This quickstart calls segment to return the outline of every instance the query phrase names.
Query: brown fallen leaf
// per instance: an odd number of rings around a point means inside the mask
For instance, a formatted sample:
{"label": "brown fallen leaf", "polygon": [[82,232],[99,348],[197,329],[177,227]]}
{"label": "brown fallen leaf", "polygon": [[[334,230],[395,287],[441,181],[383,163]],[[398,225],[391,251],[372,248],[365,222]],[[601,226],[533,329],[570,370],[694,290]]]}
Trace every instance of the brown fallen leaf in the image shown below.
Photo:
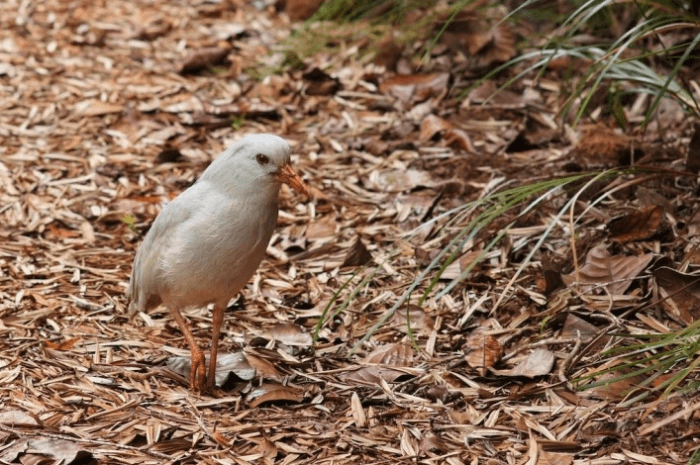
{"label": "brown fallen leaf", "polygon": [[465,354],[465,359],[468,365],[476,370],[482,376],[500,360],[503,355],[503,349],[501,345],[495,337],[486,334],[480,331],[477,331],[469,337],[463,347]]}
{"label": "brown fallen leaf", "polygon": [[373,257],[359,237],[355,241],[348,251],[341,267],[353,267],[362,266],[371,261]]}
{"label": "brown fallen leaf", "polygon": [[59,343],[55,343],[51,341],[42,341],[45,347],[56,350],[70,350],[74,347],[76,343],[82,340],[81,338],[73,338]]}
{"label": "brown fallen leaf", "polygon": [[422,120],[420,127],[420,140],[425,142],[433,138],[437,134],[447,131],[453,128],[453,124],[448,121],[433,114],[429,114]]}
{"label": "brown fallen leaf", "polygon": [[525,377],[532,378],[545,375],[550,373],[554,365],[555,357],[551,351],[544,349],[535,349],[523,360],[511,370],[500,370],[496,373],[506,376],[515,377]]}
{"label": "brown fallen leaf", "polygon": [[599,245],[588,252],[585,265],[580,268],[577,275],[576,271],[566,275],[562,275],[562,280],[569,286],[573,285],[578,278],[582,293],[590,293],[596,286],[605,287],[611,295],[623,295],[632,283],[632,279],[638,276],[654,258],[654,254],[644,254],[637,256],[610,255],[605,245]]}
{"label": "brown fallen leaf", "polygon": [[475,153],[475,149],[470,137],[464,130],[456,128],[448,129],[443,136],[445,143],[448,147],[456,147],[468,153]]}
{"label": "brown fallen leaf", "polygon": [[649,206],[640,210],[636,210],[624,216],[611,220],[607,226],[613,240],[619,243],[625,243],[638,240],[648,239],[656,234],[662,222],[664,210],[661,206]]}
{"label": "brown fallen leaf", "polygon": [[[78,461],[86,461],[80,463],[85,463],[92,459],[92,454],[82,448],[77,443],[67,440],[50,438],[34,437],[23,439],[6,450],[0,455],[0,460],[9,463],[19,459],[21,463],[31,463],[36,464],[45,463],[68,464]],[[48,461],[46,457],[50,457],[55,460]]]}
{"label": "brown fallen leaf", "polygon": [[168,33],[172,28],[172,24],[170,21],[160,18],[157,20],[153,21],[146,25],[139,28],[132,38],[139,40],[152,41]]}
{"label": "brown fallen leaf", "polygon": [[497,63],[502,63],[507,61],[515,55],[515,35],[511,30],[511,25],[504,23],[495,28],[483,12],[465,9],[454,15],[450,12],[443,14],[441,21],[435,22],[435,28],[441,32],[440,43],[445,44],[449,49],[461,51],[471,59],[472,67],[478,68],[489,67]]}
{"label": "brown fallen leaf", "polygon": [[75,105],[74,109],[77,114],[84,116],[104,116],[104,115],[120,113],[125,110],[124,105],[106,102],[92,99],[80,102]]}
{"label": "brown fallen leaf", "polygon": [[700,172],[700,123],[696,122],[694,125],[694,131],[690,142],[688,148],[688,152],[686,160],[686,171],[693,173],[697,173]]}
{"label": "brown fallen leaf", "polygon": [[318,68],[314,68],[309,72],[305,73],[302,77],[308,83],[305,91],[306,95],[314,96],[321,95],[330,95],[342,90],[342,85],[338,78],[334,78]]}
{"label": "brown fallen leaf", "polygon": [[[232,353],[220,353],[217,358],[216,374],[216,378],[215,382],[217,386],[223,386],[226,382],[232,373],[242,380],[250,380],[254,378],[256,374],[256,370],[248,361],[246,355],[242,352],[236,352]],[[181,357],[170,357],[166,362],[166,366],[171,370],[187,379],[189,378],[191,363],[191,357],[187,356]],[[206,363],[208,364],[209,354],[205,354]]]}
{"label": "brown fallen leaf", "polygon": [[302,21],[311,18],[325,0],[282,0],[282,6],[292,22]]}
{"label": "brown fallen leaf", "polygon": [[446,267],[442,274],[440,275],[440,279],[445,280],[452,280],[458,278],[467,268],[472,267],[471,271],[475,272],[481,270],[481,266],[477,261],[482,254],[482,250],[474,250],[465,253]]}
{"label": "brown fallen leaf", "polygon": [[23,411],[19,410],[9,410],[4,412],[0,412],[0,424],[11,426],[39,426],[38,421],[31,415]]}
{"label": "brown fallen leaf", "polygon": [[311,346],[313,342],[312,337],[305,329],[292,323],[280,323],[270,328],[261,335],[268,340],[274,340],[286,345],[307,347]]}
{"label": "brown fallen leaf", "polygon": [[412,100],[419,102],[426,100],[431,97],[438,97],[446,93],[450,75],[447,73],[429,73],[427,74],[397,75],[383,81],[380,85],[380,89],[383,93],[392,95],[402,101],[407,102]]}
{"label": "brown fallen leaf", "polygon": [[230,51],[230,47],[224,47],[216,46],[214,47],[210,47],[202,48],[192,51],[184,60],[180,67],[179,73],[183,75],[193,73],[218,64],[224,60],[228,55]]}
{"label": "brown fallen leaf", "polygon": [[683,325],[689,325],[700,318],[700,275],[687,274],[680,272],[668,267],[660,267],[652,273],[655,280],[661,289],[662,297],[666,297],[662,300],[662,306],[670,318]]}
{"label": "brown fallen leaf", "polygon": [[428,315],[422,307],[410,303],[407,308],[405,307],[396,311],[392,317],[389,323],[392,327],[403,332],[408,332],[410,321],[410,330],[419,335],[427,334],[434,328],[434,320]]}
{"label": "brown fallen leaf", "polygon": [[290,386],[286,386],[282,384],[272,383],[266,383],[259,387],[252,390],[246,397],[246,401],[252,409],[265,402],[285,401],[300,402],[303,398],[303,392]]}
{"label": "brown fallen leaf", "polygon": [[[402,376],[415,374],[416,371],[408,369],[413,363],[413,349],[409,343],[405,342],[390,344],[379,347],[365,357],[362,362],[369,365],[356,370],[348,371],[345,375],[341,376],[345,381],[351,381],[371,384],[375,384],[382,380],[390,383]],[[404,369],[398,369],[394,367],[404,367]]]}

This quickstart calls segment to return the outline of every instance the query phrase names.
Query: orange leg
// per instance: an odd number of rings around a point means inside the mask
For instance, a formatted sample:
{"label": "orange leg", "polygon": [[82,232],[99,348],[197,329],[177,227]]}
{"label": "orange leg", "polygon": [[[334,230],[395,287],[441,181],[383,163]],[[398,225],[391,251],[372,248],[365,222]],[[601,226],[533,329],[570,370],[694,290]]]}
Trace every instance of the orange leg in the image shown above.
{"label": "orange leg", "polygon": [[185,338],[189,345],[191,352],[191,364],[190,377],[191,389],[196,392],[201,392],[205,386],[206,378],[205,357],[203,351],[197,344],[187,324],[178,309],[172,307],[168,307],[171,313],[178,324]]}
{"label": "orange leg", "polygon": [[218,351],[218,339],[219,341],[221,327],[223,323],[226,306],[215,305],[213,309],[213,322],[212,320],[213,329],[210,352],[210,356],[209,369],[207,377],[207,390],[211,391],[215,385],[216,370]]}

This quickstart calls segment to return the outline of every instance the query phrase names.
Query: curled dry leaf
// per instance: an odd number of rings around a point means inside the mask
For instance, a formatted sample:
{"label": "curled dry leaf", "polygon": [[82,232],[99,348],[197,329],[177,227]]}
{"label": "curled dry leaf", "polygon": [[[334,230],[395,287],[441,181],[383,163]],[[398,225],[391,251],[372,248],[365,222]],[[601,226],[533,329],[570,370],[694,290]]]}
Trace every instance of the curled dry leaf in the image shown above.
{"label": "curled dry leaf", "polygon": [[500,360],[503,355],[503,349],[501,345],[495,337],[486,334],[478,330],[468,338],[463,348],[466,354],[465,359],[468,365],[477,370],[481,377]]}
{"label": "curled dry leaf", "polygon": [[696,122],[694,125],[694,131],[690,142],[688,148],[688,152],[686,160],[686,171],[693,173],[697,173],[700,172],[700,123]]}
{"label": "curled dry leaf", "polygon": [[[255,377],[256,371],[254,367],[249,364],[246,355],[242,352],[235,352],[233,353],[220,353],[217,358],[216,377],[216,385],[221,386],[225,384],[231,374],[235,375],[242,380],[250,380]],[[191,363],[191,359],[188,355],[187,357],[170,357],[166,362],[166,366],[171,370],[189,380]],[[209,354],[205,354],[206,363],[208,367]]]}
{"label": "curled dry leaf", "polygon": [[284,401],[299,402],[303,399],[303,392],[289,386],[275,383],[267,383],[252,390],[246,397],[246,401],[252,409],[264,402]]}
{"label": "curled dry leaf", "polygon": [[0,424],[11,426],[39,426],[39,424],[35,418],[27,413],[23,411],[19,410],[8,410],[10,411],[0,412]]}
{"label": "curled dry leaf", "polygon": [[364,362],[369,363],[390,365],[403,367],[412,365],[413,359],[413,349],[409,343],[405,342],[401,342],[402,343],[388,344],[376,349],[365,357]]}
{"label": "curled dry leaf", "polygon": [[506,62],[515,55],[515,35],[511,30],[511,25],[503,23],[495,28],[483,12],[471,11],[465,9],[453,15],[451,11],[443,16],[442,20],[436,24],[436,30],[444,31],[439,41],[451,49],[461,51],[471,59],[472,67],[480,68],[493,66],[494,64]]}
{"label": "curled dry leaf", "polygon": [[271,340],[275,340],[283,344],[291,346],[299,346],[306,347],[311,346],[313,342],[312,337],[305,329],[297,325],[290,323],[282,323],[274,326],[264,333],[263,337]]}
{"label": "curled dry leaf", "polygon": [[390,321],[391,326],[396,329],[408,333],[410,321],[410,328],[414,333],[421,334],[429,333],[434,328],[434,322],[432,318],[426,314],[422,307],[410,303],[407,308],[401,308],[395,312]]}
{"label": "curled dry leaf", "polygon": [[76,343],[82,340],[81,338],[71,338],[69,340],[57,343],[50,341],[44,341],[45,347],[56,350],[70,350],[74,347]]}
{"label": "curled dry leaf", "polygon": [[215,431],[211,434],[212,440],[213,438],[215,442],[221,446],[226,448],[230,448],[231,446],[230,442],[219,432]]}
{"label": "curled dry leaf", "polygon": [[662,306],[670,318],[685,326],[690,324],[700,318],[700,275],[682,273],[671,268],[667,267],[660,267],[652,273],[662,292],[662,297],[667,297],[662,300]]}
{"label": "curled dry leaf", "polygon": [[[59,439],[37,437],[31,438],[23,439],[4,451],[0,455],[0,459],[7,463],[13,462],[18,459],[21,463],[52,463],[68,465],[78,460],[84,463],[92,459],[92,455],[78,446],[75,442]],[[47,462],[46,456],[54,459],[53,461]]]}
{"label": "curled dry leaf", "polygon": [[433,114],[429,114],[422,120],[420,127],[420,139],[423,141],[427,141],[433,138],[437,134],[454,128],[453,124],[448,121]]}
{"label": "curled dry leaf", "polygon": [[446,93],[450,75],[447,73],[430,73],[426,74],[398,75],[383,81],[380,85],[380,90],[386,94],[390,94],[405,102],[413,100],[419,102],[423,101],[431,97],[437,97]]}
{"label": "curled dry leaf", "polygon": [[[378,383],[382,380],[388,382],[393,382],[398,378],[405,375],[413,375],[419,373],[421,370],[410,368],[413,362],[413,349],[408,342],[400,342],[402,343],[390,344],[377,348],[371,353],[367,355],[363,361],[367,365],[359,369],[348,371],[342,378],[346,381],[374,384]],[[406,367],[400,370],[394,367]]]}
{"label": "curled dry leaf", "polygon": [[308,95],[314,96],[319,95],[329,95],[334,94],[343,88],[338,78],[334,78],[318,68],[314,68],[310,72],[306,73],[302,76],[308,83],[305,92]]}
{"label": "curled dry leaf", "polygon": [[398,192],[407,191],[419,187],[432,187],[435,183],[429,173],[419,170],[407,169],[409,170],[396,170],[381,172],[373,171],[368,180],[368,186],[379,191],[392,192]]}
{"label": "curled dry leaf", "polygon": [[574,456],[570,453],[557,453],[551,452],[541,451],[538,455],[537,465],[569,465],[573,464],[574,460]]}
{"label": "curled dry leaf", "polygon": [[605,374],[595,380],[596,384],[610,379],[608,383],[585,390],[581,392],[581,396],[594,397],[606,400],[619,400],[625,397],[645,380],[645,376],[636,376],[625,378],[625,375],[629,374],[632,370],[626,369],[619,369],[621,370]]}
{"label": "curled dry leaf", "polygon": [[458,278],[468,267],[472,266],[472,271],[477,271],[481,269],[480,265],[474,261],[478,260],[482,252],[481,250],[473,250],[475,251],[470,251],[464,254],[447,266],[440,276],[440,279],[447,280],[452,280]]}
{"label": "curled dry leaf", "polygon": [[284,9],[291,21],[302,21],[311,18],[325,0],[281,0],[284,5]]}
{"label": "curled dry leaf", "polygon": [[357,427],[362,428],[367,425],[367,420],[359,397],[356,391],[352,393],[351,400],[351,409],[354,422]]}
{"label": "curled dry leaf", "polygon": [[[605,287],[611,295],[623,295],[632,283],[632,279],[639,275],[653,259],[654,254],[645,254],[637,256],[610,255],[605,245],[599,245],[588,252],[585,265],[578,271],[582,293],[589,293],[597,286]],[[563,282],[570,286],[576,282],[577,276],[576,271],[562,276]]]}
{"label": "curled dry leaf", "polygon": [[351,248],[348,251],[344,260],[342,267],[351,267],[362,266],[371,261],[373,257],[365,245],[358,236]]}
{"label": "curled dry leaf", "polygon": [[561,333],[561,337],[566,338],[574,338],[579,337],[584,341],[588,340],[598,334],[599,328],[593,325],[573,314],[569,313],[566,317]]}
{"label": "curled dry leaf", "polygon": [[616,218],[609,222],[607,226],[613,240],[620,243],[624,243],[632,241],[648,239],[655,235],[658,231],[663,218],[663,207],[651,205],[641,210],[636,210],[622,217]]}
{"label": "curled dry leaf", "polygon": [[311,222],[307,225],[305,234],[306,238],[310,240],[323,238],[334,237],[338,228],[338,222],[331,216],[325,216],[317,221]]}
{"label": "curled dry leaf", "polygon": [[125,109],[123,105],[99,101],[101,100],[86,100],[76,104],[74,108],[76,113],[82,116],[102,116],[110,114],[121,113]]}
{"label": "curled dry leaf", "polygon": [[544,349],[536,349],[530,353],[527,357],[511,370],[500,370],[498,373],[505,376],[518,377],[524,377],[533,378],[539,376],[545,375],[550,373],[554,365],[555,357],[551,351]]}
{"label": "curled dry leaf", "polygon": [[166,20],[161,18],[150,23],[138,29],[134,35],[134,39],[138,40],[151,41],[157,38],[166,34],[170,31],[172,27],[172,23]]}
{"label": "curled dry leaf", "polygon": [[217,47],[207,47],[192,51],[184,60],[180,68],[180,74],[187,74],[196,72],[208,67],[218,64],[224,60],[229,55],[230,48],[226,47]]}
{"label": "curled dry leaf", "polygon": [[264,457],[269,459],[273,459],[277,456],[278,452],[277,448],[273,442],[266,438],[262,438],[257,444],[256,448],[258,452]]}

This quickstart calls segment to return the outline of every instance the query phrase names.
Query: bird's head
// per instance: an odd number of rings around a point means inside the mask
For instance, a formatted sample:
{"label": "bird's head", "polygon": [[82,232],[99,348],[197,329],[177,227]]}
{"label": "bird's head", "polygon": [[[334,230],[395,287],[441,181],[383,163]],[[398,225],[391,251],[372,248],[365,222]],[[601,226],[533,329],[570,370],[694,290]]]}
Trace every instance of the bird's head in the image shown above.
{"label": "bird's head", "polygon": [[301,177],[292,169],[290,161],[290,148],[285,140],[277,136],[269,134],[248,135],[231,146],[211,164],[203,174],[201,180],[209,179],[220,184],[231,186],[246,186],[254,191],[268,188],[274,186],[277,190],[283,182],[301,193],[310,197],[311,193]]}

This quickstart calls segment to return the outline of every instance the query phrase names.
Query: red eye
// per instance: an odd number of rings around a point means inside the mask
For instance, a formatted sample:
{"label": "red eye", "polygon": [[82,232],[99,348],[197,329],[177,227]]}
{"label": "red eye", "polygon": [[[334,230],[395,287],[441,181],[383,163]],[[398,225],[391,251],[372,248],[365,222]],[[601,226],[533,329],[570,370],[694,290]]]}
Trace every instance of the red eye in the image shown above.
{"label": "red eye", "polygon": [[269,159],[266,155],[262,154],[257,154],[256,157],[256,161],[261,165],[265,165],[269,163]]}

